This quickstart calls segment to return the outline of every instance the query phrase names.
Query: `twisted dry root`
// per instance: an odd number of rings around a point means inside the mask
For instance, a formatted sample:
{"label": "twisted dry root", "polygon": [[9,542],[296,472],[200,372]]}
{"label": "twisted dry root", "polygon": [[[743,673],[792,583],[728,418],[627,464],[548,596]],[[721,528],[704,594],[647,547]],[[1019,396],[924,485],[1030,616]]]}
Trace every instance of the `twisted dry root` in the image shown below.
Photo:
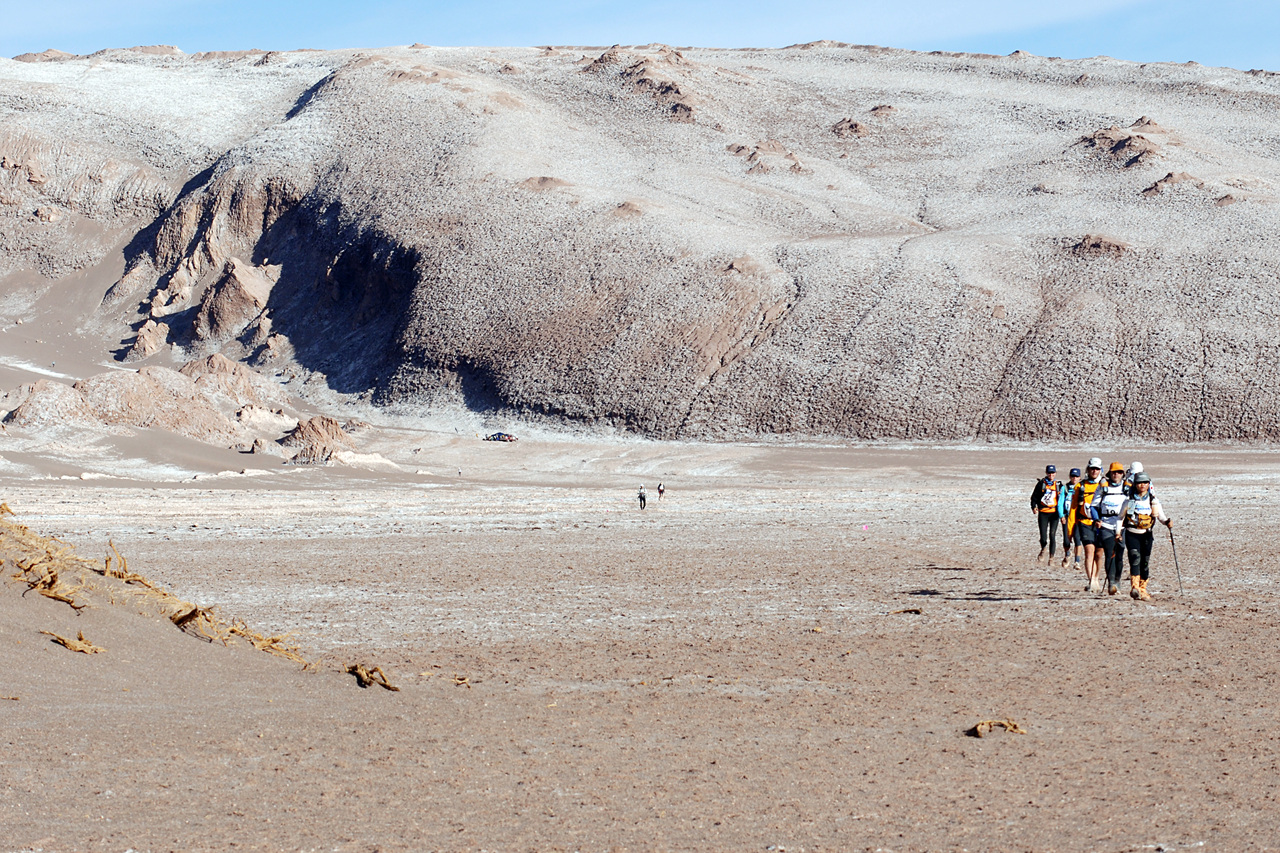
{"label": "twisted dry root", "polygon": [[106,649],[95,645],[91,642],[86,640],[82,631],[78,635],[78,639],[70,639],[49,631],[41,631],[40,633],[50,636],[53,642],[57,643],[65,647],[74,652],[78,652],[88,654],[95,654],[106,651]]}
{"label": "twisted dry root", "polygon": [[988,734],[998,727],[1002,728],[1008,732],[1016,734],[1026,734],[1026,731],[1010,718],[1003,720],[988,720],[980,722],[966,731],[965,734],[972,737],[981,738]]}
{"label": "twisted dry root", "polygon": [[355,675],[357,682],[361,688],[367,688],[376,683],[388,690],[397,692],[401,689],[391,684],[379,665],[369,669],[360,664],[352,664],[347,669],[348,673]]}

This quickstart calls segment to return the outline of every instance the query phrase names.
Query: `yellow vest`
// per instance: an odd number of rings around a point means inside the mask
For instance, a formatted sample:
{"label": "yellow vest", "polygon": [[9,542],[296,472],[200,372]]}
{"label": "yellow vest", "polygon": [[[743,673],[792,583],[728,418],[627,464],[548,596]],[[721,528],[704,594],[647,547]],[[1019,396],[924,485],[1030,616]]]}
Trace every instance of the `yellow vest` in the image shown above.
{"label": "yellow vest", "polygon": [[1076,511],[1076,522],[1087,526],[1092,526],[1093,522],[1090,516],[1088,508],[1092,501],[1097,489],[1103,485],[1105,481],[1100,479],[1096,482],[1091,482],[1083,479],[1078,485],[1073,498],[1074,507]]}

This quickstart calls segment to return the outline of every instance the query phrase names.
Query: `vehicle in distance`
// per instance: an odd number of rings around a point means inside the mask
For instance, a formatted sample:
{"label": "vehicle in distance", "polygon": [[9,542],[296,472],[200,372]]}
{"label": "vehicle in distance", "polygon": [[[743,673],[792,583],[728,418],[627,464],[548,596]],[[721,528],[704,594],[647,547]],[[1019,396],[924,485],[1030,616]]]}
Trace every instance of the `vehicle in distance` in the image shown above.
{"label": "vehicle in distance", "polygon": [[491,441],[514,442],[518,440],[517,437],[511,434],[502,432],[496,432],[484,437],[484,440]]}

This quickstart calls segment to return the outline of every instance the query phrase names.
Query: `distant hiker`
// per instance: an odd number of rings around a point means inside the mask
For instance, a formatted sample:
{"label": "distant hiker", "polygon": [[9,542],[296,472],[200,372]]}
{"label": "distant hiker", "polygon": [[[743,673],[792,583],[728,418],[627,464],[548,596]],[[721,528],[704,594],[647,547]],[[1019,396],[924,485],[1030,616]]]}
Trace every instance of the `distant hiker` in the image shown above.
{"label": "distant hiker", "polygon": [[661,481],[658,485],[658,492],[659,500],[661,501],[665,492],[664,484]]}
{"label": "distant hiker", "polygon": [[1066,568],[1074,546],[1074,563],[1079,565],[1081,553],[1081,539],[1078,531],[1072,536],[1072,525],[1071,508],[1074,494],[1078,487],[1081,477],[1081,469],[1072,467],[1069,474],[1069,481],[1060,487],[1057,513],[1062,530],[1063,552],[1061,567]]}
{"label": "distant hiker", "polygon": [[1036,481],[1030,498],[1031,508],[1038,520],[1040,543],[1041,547],[1037,562],[1044,559],[1047,546],[1050,563],[1056,553],[1056,538],[1058,523],[1059,482],[1055,480],[1056,466],[1051,464],[1045,467],[1045,477]]}
{"label": "distant hiker", "polygon": [[641,510],[644,510],[646,506],[647,495],[645,487],[642,483],[639,488],[638,493],[638,497]]}
{"label": "distant hiker", "polygon": [[1107,481],[1096,489],[1090,505],[1091,515],[1096,525],[1096,544],[1103,553],[1103,563],[1106,569],[1109,595],[1115,595],[1118,591],[1118,585],[1123,569],[1123,511],[1127,498],[1123,484],[1124,466],[1118,462],[1111,462],[1107,472]]}
{"label": "distant hiker", "polygon": [[1150,595],[1147,589],[1150,558],[1154,537],[1153,530],[1155,521],[1160,521],[1171,529],[1172,521],[1166,516],[1160,503],[1150,491],[1150,476],[1141,471],[1133,476],[1132,492],[1123,508],[1126,548],[1128,553],[1131,587],[1130,596],[1136,599],[1149,600]]}
{"label": "distant hiker", "polygon": [[1093,457],[1088,462],[1086,468],[1086,478],[1082,480],[1073,495],[1071,512],[1069,518],[1073,537],[1077,537],[1084,550],[1084,560],[1087,582],[1086,591],[1095,592],[1100,590],[1099,578],[1101,563],[1096,545],[1096,533],[1090,510],[1095,491],[1102,485],[1101,472],[1101,458]]}
{"label": "distant hiker", "polygon": [[[1143,464],[1139,461],[1134,461],[1125,472],[1124,485],[1126,489],[1126,494],[1133,495],[1134,478],[1141,473],[1145,473]],[[1148,491],[1152,491],[1149,483]]]}

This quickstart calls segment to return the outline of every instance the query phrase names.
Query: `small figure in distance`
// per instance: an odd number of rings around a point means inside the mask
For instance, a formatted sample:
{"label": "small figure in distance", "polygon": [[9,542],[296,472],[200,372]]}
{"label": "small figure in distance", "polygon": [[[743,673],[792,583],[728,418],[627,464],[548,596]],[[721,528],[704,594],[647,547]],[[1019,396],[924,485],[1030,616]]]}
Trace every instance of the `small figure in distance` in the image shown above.
{"label": "small figure in distance", "polygon": [[1147,589],[1150,557],[1154,537],[1153,530],[1155,521],[1160,521],[1171,529],[1172,521],[1165,514],[1159,501],[1150,490],[1150,476],[1140,471],[1133,475],[1132,490],[1124,506],[1123,512],[1125,531],[1125,541],[1129,562],[1131,588],[1130,594],[1133,599],[1150,600],[1150,594]]}
{"label": "small figure in distance", "polygon": [[1045,467],[1045,477],[1037,481],[1031,494],[1031,508],[1038,521],[1041,550],[1037,558],[1037,564],[1044,559],[1047,546],[1050,563],[1053,559],[1056,551],[1056,535],[1059,524],[1058,517],[1059,491],[1060,484],[1055,478],[1056,466],[1051,464]]}
{"label": "small figure in distance", "polygon": [[660,501],[661,501],[665,492],[665,486],[661,481],[658,485],[658,496]]}
{"label": "small figure in distance", "polygon": [[1062,530],[1063,554],[1061,567],[1065,569],[1072,555],[1072,549],[1074,544],[1074,561],[1077,566],[1080,562],[1082,543],[1080,532],[1078,528],[1073,531],[1074,525],[1071,510],[1074,494],[1081,480],[1081,469],[1072,467],[1069,474],[1069,481],[1061,486],[1058,502],[1058,516]]}
{"label": "small figure in distance", "polygon": [[646,506],[647,495],[645,487],[642,483],[639,488],[638,493],[638,497],[641,510],[644,510]]}

